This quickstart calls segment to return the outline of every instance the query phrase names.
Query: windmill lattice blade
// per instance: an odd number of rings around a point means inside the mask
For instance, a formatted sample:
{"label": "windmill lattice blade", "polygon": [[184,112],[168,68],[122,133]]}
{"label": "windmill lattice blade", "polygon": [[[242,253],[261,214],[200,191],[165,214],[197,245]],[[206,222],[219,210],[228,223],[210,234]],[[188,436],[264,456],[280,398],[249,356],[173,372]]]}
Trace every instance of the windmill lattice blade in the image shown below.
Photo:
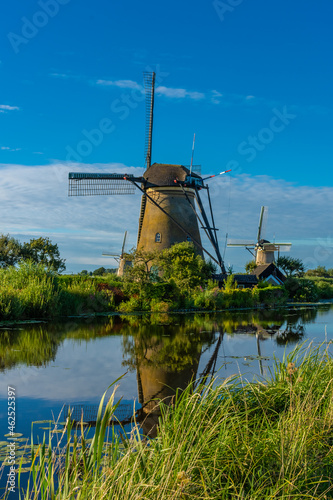
{"label": "windmill lattice blade", "polygon": [[147,170],[151,166],[152,145],[153,118],[154,99],[155,77],[155,72],[144,72],[144,79],[146,111],[146,119],[145,142],[145,158]]}
{"label": "windmill lattice blade", "polygon": [[[131,182],[124,179],[124,174],[109,174],[87,173],[69,173],[69,196],[81,196],[104,195],[121,195],[134,194],[135,190],[135,186]],[[127,178],[131,178],[135,176],[127,174]]]}
{"label": "windmill lattice blade", "polygon": [[121,253],[121,257],[123,256],[124,252],[125,246],[127,235],[127,231],[125,231],[123,243]]}
{"label": "windmill lattice blade", "polygon": [[275,243],[264,243],[260,246],[265,249],[266,248],[275,247],[276,250],[281,249],[281,251],[289,251],[291,248],[292,244],[290,243],[279,243],[273,242]]}
{"label": "windmill lattice blade", "polygon": [[267,213],[267,207],[263,206],[262,205],[259,219],[259,223],[257,237],[257,242],[259,242],[263,237],[263,225],[265,221],[265,213]]}
{"label": "windmill lattice blade", "polygon": [[246,240],[240,239],[228,239],[227,245],[230,246],[246,246],[253,247],[257,244],[253,241]]}

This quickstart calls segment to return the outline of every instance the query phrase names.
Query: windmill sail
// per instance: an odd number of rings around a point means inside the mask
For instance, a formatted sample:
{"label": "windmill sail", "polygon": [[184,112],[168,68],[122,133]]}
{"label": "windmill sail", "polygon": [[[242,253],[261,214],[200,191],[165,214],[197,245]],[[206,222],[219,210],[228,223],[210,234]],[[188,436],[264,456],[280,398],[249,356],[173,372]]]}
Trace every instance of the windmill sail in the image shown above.
{"label": "windmill sail", "polygon": [[[145,142],[145,157],[146,169],[150,168],[151,164],[152,144],[153,119],[154,105],[155,79],[155,72],[144,72],[145,99],[146,113],[146,119]],[[142,194],[139,222],[138,236],[137,241],[137,245],[139,245],[143,221],[147,200],[145,193]]]}
{"label": "windmill sail", "polygon": [[146,101],[146,123],[145,146],[145,154],[146,166],[147,170],[151,165],[152,147],[153,118],[154,100],[155,76],[155,72],[144,72],[144,81]]}
{"label": "windmill sail", "polygon": [[[135,186],[128,180],[124,179],[124,174],[75,173],[69,173],[69,196],[109,195],[121,195],[134,194],[135,190]],[[126,178],[130,179],[135,177],[132,175],[126,175]]]}
{"label": "windmill sail", "polygon": [[267,214],[267,207],[263,206],[262,205],[259,219],[259,223],[257,237],[257,242],[258,244],[263,237],[266,226]]}

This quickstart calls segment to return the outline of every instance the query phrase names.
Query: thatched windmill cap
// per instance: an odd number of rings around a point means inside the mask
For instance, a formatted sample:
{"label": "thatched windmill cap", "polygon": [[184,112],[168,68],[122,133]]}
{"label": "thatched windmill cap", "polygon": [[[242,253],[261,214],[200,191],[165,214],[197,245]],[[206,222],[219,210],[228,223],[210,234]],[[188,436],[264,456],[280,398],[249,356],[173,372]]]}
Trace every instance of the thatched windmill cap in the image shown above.
{"label": "thatched windmill cap", "polygon": [[[158,185],[159,186],[175,186],[174,180],[177,179],[184,182],[186,179],[186,177],[190,175],[190,170],[186,167],[182,165],[162,164],[154,163],[147,169],[143,176],[149,183]],[[192,172],[191,177],[201,179],[200,176]]]}

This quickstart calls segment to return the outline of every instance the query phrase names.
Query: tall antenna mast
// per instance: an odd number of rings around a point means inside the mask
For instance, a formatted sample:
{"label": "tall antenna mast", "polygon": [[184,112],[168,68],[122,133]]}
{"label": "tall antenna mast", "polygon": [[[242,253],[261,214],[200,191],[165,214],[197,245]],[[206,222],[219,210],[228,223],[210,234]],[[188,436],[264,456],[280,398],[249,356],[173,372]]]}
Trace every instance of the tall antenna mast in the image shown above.
{"label": "tall antenna mast", "polygon": [[194,134],[193,140],[192,151],[191,159],[190,170],[190,180],[191,182],[191,178],[193,163],[194,152],[195,144],[195,132]]}
{"label": "tall antenna mast", "polygon": [[153,118],[154,99],[155,77],[155,72],[144,72],[144,82],[146,101],[146,119],[145,142],[145,160],[147,169],[151,166],[152,144]]}

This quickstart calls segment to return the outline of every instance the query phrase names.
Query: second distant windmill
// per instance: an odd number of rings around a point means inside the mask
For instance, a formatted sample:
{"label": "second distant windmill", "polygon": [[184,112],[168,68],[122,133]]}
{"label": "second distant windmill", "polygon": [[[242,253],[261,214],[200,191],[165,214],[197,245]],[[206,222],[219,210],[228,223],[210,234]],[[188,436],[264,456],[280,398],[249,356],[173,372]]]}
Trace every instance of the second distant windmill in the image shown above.
{"label": "second distant windmill", "polygon": [[263,238],[264,233],[267,220],[268,208],[264,206],[261,207],[256,241],[244,241],[230,240],[227,246],[230,247],[244,247],[252,254],[255,259],[256,266],[270,264],[276,261],[274,251],[289,251],[292,244],[284,242],[271,242]]}
{"label": "second distant windmill", "polygon": [[106,252],[102,253],[103,256],[106,256],[114,258],[117,262],[118,264],[118,269],[117,274],[118,276],[122,276],[125,268],[131,265],[131,260],[126,259],[125,248],[126,241],[128,233],[128,231],[125,231],[124,236],[121,252],[117,254],[110,253]]}

